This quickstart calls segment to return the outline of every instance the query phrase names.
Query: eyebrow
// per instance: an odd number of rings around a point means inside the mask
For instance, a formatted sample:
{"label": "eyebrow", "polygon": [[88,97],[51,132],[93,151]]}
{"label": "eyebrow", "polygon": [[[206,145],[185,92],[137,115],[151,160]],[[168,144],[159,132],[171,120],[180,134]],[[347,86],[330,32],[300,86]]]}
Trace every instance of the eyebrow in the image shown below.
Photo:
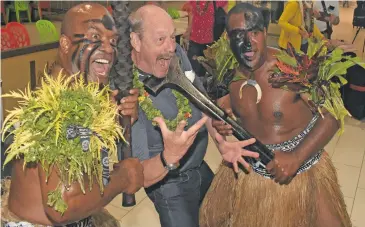
{"label": "eyebrow", "polygon": [[75,38],[82,38],[86,35],[84,34],[77,34],[77,33],[73,35]]}
{"label": "eyebrow", "polygon": [[91,25],[88,26],[87,30],[93,29],[97,31],[97,32],[102,34],[105,33],[101,30],[103,29],[98,28],[98,27],[91,24]]}
{"label": "eyebrow", "polygon": [[[165,35],[166,32],[164,31],[159,30],[161,31],[157,31],[157,35]],[[177,33],[176,27],[173,32],[173,33],[170,34],[176,36],[176,31]]]}
{"label": "eyebrow", "polygon": [[91,22],[98,23],[102,23],[102,20],[100,19],[88,19],[90,20],[86,20],[81,23],[87,23]]}

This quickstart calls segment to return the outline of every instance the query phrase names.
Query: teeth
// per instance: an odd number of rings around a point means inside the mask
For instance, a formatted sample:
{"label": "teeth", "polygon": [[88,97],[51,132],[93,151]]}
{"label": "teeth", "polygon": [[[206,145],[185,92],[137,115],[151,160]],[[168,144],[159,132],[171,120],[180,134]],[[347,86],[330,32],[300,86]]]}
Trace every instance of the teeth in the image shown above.
{"label": "teeth", "polygon": [[103,64],[109,64],[109,61],[105,59],[96,59],[95,62]]}

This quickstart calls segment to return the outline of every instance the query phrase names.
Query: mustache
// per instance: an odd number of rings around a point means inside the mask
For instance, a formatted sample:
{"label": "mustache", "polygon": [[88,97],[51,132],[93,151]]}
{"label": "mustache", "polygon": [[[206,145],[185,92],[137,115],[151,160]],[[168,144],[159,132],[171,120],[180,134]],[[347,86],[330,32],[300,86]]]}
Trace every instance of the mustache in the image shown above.
{"label": "mustache", "polygon": [[170,59],[174,57],[175,55],[175,53],[167,53],[159,55],[158,54],[157,60],[166,59]]}

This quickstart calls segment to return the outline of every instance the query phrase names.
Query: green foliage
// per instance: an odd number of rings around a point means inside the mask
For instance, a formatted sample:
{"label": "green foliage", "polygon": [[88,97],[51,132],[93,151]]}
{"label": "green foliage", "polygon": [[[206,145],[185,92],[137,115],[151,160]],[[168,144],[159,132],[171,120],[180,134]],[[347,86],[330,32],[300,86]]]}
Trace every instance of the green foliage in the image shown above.
{"label": "green foliage", "polygon": [[343,56],[343,50],[339,48],[335,48],[332,52],[328,53],[326,42],[322,40],[318,40],[310,38],[307,53],[299,52],[295,52],[294,49],[289,47],[287,51],[281,51],[276,55],[278,59],[277,67],[275,72],[269,80],[273,85],[299,93],[305,92],[310,94],[310,102],[313,106],[315,111],[322,114],[321,108],[324,108],[342,124],[338,134],[344,133],[344,120],[345,116],[351,116],[344,106],[339,89],[343,85],[347,83],[345,76],[348,68],[356,64],[365,68],[365,64],[357,57]]}
{"label": "green foliage", "polygon": [[[146,115],[148,119],[152,121],[155,117],[163,117],[161,111],[154,107],[152,101],[149,97],[149,94],[145,91],[143,83],[139,81],[138,71],[135,67],[133,71],[134,76],[133,83],[134,83],[134,87],[139,89],[139,95],[138,100],[140,106]],[[186,120],[191,117],[191,112],[192,112],[191,108],[189,104],[189,100],[183,95],[174,89],[172,92],[176,99],[176,104],[178,109],[178,113],[175,119],[170,120],[165,118],[164,120],[168,128],[173,131],[175,130],[179,122],[183,120]],[[155,121],[152,125],[156,125]]]}
{"label": "green foliage", "polygon": [[276,55],[277,59],[282,62],[293,67],[297,67],[297,62],[295,58],[290,56],[289,54],[283,51],[282,51],[277,54]]}
{"label": "green foliage", "polygon": [[60,198],[62,198],[62,191],[60,186],[58,186],[56,190],[52,191],[51,190],[48,194],[48,198],[47,205],[51,207],[55,207],[53,208],[58,211],[63,215],[63,213],[67,210],[68,206],[67,205],[64,201],[59,199]]}
{"label": "green foliage", "polygon": [[[116,107],[109,98],[109,87],[99,90],[99,84],[95,83],[84,84],[83,76],[73,75],[67,78],[63,77],[61,71],[55,80],[45,73],[40,88],[33,92],[28,88],[25,92],[21,91],[3,95],[2,97],[15,98],[21,99],[19,108],[10,111],[4,122],[3,132],[8,131],[16,122],[21,125],[9,134],[14,134],[14,141],[6,151],[7,155],[4,166],[13,159],[23,156],[25,163],[40,163],[48,177],[53,167],[57,167],[61,183],[56,190],[49,193],[48,198],[48,205],[52,206],[57,212],[65,213],[67,206],[62,198],[62,187],[68,188],[73,182],[78,182],[85,193],[84,186],[84,180],[89,180],[90,190],[95,178],[99,185],[102,193],[104,189],[102,181],[101,147],[109,148],[110,162],[117,162],[117,150],[115,142],[116,138],[123,138],[122,130],[115,120],[117,114]],[[66,139],[66,130],[71,125],[81,126],[89,129],[101,138],[93,134],[90,138],[89,151],[83,152],[79,137],[72,139]]]}
{"label": "green foliage", "polygon": [[180,14],[178,10],[174,8],[168,8],[167,11],[169,15],[170,15],[172,19],[176,19],[180,18]]}
{"label": "green foliage", "polygon": [[238,65],[238,63],[231,50],[228,39],[227,40],[227,35],[226,33],[221,36],[219,40],[215,42],[204,51],[204,57],[201,56],[196,58],[200,62],[204,62],[211,66],[211,67],[214,71],[215,75],[212,75],[216,77],[219,82],[223,81],[223,78],[227,71],[230,70],[235,69]]}

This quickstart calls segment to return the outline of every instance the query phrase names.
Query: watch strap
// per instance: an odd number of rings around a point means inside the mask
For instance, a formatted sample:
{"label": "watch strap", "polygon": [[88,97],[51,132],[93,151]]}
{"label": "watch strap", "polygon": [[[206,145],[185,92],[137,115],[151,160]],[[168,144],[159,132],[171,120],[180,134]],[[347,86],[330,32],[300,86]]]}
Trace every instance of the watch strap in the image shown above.
{"label": "watch strap", "polygon": [[163,156],[163,152],[160,153],[160,158],[164,168],[170,171],[173,170],[177,169],[179,167],[179,163],[168,164]]}

